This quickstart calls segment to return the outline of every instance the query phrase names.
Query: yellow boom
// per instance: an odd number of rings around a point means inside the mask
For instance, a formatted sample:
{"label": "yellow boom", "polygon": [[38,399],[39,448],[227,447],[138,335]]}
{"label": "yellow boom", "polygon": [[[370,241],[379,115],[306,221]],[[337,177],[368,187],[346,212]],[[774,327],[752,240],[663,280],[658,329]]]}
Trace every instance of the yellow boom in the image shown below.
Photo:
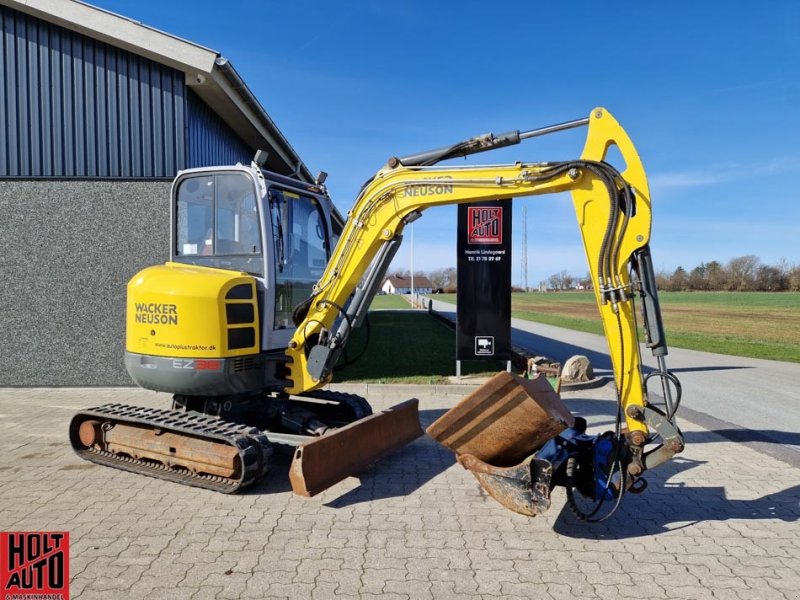
{"label": "yellow boom", "polygon": [[[521,163],[499,166],[404,166],[401,159],[391,159],[363,190],[349,214],[346,226],[323,275],[316,286],[305,317],[300,323],[289,345],[291,393],[299,393],[320,387],[329,381],[336,349],[346,342],[330,331],[371,263],[384,245],[401,236],[404,226],[429,207],[480,201],[506,199],[567,191],[571,193],[600,312],[608,341],[616,380],[630,431],[647,432],[647,427],[641,420],[630,418],[629,406],[644,407],[644,391],[628,270],[634,252],[648,245],[651,226],[651,206],[648,183],[639,157],[629,137],[612,115],[598,107],[589,116],[587,139],[580,160],[563,163]],[[620,174],[602,162],[613,144],[618,146],[627,168]]]}

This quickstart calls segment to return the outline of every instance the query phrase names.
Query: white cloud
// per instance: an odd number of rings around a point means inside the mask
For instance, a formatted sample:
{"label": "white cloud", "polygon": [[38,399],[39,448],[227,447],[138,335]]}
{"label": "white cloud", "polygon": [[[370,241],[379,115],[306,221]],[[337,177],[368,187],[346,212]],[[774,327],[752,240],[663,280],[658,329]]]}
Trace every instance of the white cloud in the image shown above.
{"label": "white cloud", "polygon": [[707,92],[708,95],[726,95],[743,91],[749,91],[774,86],[780,84],[785,84],[789,81],[784,78],[778,78],[776,79],[772,79],[756,81],[745,82],[728,86],[725,86],[713,89]]}
{"label": "white cloud", "polygon": [[764,163],[715,165],[702,170],[691,170],[656,173],[650,177],[650,186],[655,191],[660,191],[677,188],[688,188],[721,184],[741,180],[750,179],[767,175],[790,173],[800,170],[800,157],[793,156],[777,157]]}
{"label": "white cloud", "polygon": [[679,188],[694,187],[708,185],[712,185],[729,181],[734,178],[733,173],[729,173],[723,176],[717,171],[685,171],[681,172],[669,172],[657,174],[650,177],[650,185],[653,190],[661,190],[673,188]]}

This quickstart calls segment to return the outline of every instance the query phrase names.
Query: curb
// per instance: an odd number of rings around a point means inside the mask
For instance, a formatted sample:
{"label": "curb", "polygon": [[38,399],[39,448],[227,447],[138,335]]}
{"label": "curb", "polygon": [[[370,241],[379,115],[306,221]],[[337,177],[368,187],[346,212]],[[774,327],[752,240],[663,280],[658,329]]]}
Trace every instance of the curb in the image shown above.
{"label": "curb", "polygon": [[423,392],[431,393],[443,396],[454,396],[463,397],[478,388],[480,384],[392,384],[370,383],[335,383],[327,385],[324,389],[356,394],[366,397],[372,393],[384,393],[414,395]]}
{"label": "curb", "polygon": [[[370,393],[415,394],[423,392],[446,396],[465,396],[482,385],[483,381],[474,383],[432,384],[393,384],[371,383],[335,383],[327,385],[324,389],[356,394],[367,397]],[[601,376],[586,382],[561,383],[561,392],[571,392],[602,387],[610,381],[609,377]]]}
{"label": "curb", "polygon": [[610,378],[605,376],[601,376],[585,382],[577,382],[569,383],[561,382],[561,391],[576,391],[588,389],[592,389],[602,387],[610,381]]}

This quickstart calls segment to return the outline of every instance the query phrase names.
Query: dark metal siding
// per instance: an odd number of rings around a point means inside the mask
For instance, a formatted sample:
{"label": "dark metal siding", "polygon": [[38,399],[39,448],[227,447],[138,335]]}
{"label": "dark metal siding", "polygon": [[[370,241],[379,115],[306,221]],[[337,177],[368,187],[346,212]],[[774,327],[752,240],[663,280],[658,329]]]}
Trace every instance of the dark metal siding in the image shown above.
{"label": "dark metal siding", "polygon": [[171,177],[186,164],[185,145],[186,88],[183,73],[0,5],[0,177]]}
{"label": "dark metal siding", "polygon": [[187,167],[191,168],[218,165],[231,165],[240,162],[244,164],[250,164],[254,155],[254,149],[245,143],[199,96],[187,88]]}

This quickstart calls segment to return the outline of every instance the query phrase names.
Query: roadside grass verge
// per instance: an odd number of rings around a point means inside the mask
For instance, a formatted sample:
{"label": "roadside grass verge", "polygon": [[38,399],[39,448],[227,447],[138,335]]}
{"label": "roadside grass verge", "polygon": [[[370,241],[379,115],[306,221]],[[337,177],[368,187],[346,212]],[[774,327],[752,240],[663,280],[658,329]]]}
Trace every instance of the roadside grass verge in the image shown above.
{"label": "roadside grass verge", "polygon": [[[448,377],[455,375],[456,346],[455,332],[425,312],[405,312],[381,311],[369,313],[370,329],[369,343],[362,355],[367,338],[367,324],[354,331],[347,345],[349,357],[354,358],[361,355],[355,362],[334,372],[334,382],[397,383],[432,384],[449,383]],[[505,368],[505,362],[498,361],[472,362],[462,362],[462,374],[490,376]]]}
{"label": "roadside grass verge", "polygon": [[384,295],[376,295],[373,300],[370,306],[370,310],[379,309],[410,309],[411,307],[410,303],[406,300],[404,296],[393,294],[388,294]]}
{"label": "roadside grass verge", "polygon": [[[659,292],[664,323],[669,346],[731,355],[782,361],[800,362],[800,293],[729,292]],[[596,334],[603,333],[593,294],[589,292],[557,292],[553,293],[512,293],[512,315],[518,318]],[[441,300],[455,303],[455,295],[436,295]]]}

